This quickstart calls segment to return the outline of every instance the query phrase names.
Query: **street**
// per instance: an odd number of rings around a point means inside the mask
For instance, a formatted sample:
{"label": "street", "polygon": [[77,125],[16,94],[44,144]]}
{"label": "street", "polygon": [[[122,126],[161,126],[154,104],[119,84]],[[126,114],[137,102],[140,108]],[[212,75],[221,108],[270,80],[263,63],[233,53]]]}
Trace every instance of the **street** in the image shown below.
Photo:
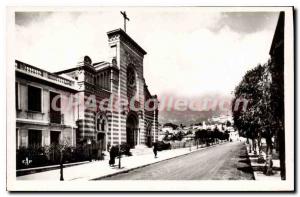
{"label": "street", "polygon": [[[190,154],[164,161],[124,173],[98,180],[253,180],[254,178],[250,162],[247,156],[245,144],[241,142],[232,142],[225,144],[194,152]],[[160,153],[158,152],[158,158]]]}

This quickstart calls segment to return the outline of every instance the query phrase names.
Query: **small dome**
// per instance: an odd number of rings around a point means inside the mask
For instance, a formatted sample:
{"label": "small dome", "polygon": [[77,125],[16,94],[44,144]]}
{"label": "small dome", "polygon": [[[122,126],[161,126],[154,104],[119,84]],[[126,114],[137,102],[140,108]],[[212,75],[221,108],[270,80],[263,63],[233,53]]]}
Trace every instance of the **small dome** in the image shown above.
{"label": "small dome", "polygon": [[87,56],[84,56],[80,58],[79,59],[78,63],[76,64],[79,66],[92,66],[92,61],[90,57],[86,55]]}

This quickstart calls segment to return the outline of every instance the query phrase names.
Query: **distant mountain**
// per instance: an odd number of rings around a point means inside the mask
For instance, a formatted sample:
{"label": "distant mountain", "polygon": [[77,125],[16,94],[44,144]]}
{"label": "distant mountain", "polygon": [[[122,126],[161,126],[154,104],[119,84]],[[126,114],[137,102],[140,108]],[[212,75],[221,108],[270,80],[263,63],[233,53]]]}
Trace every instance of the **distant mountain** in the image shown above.
{"label": "distant mountain", "polygon": [[194,111],[188,110],[190,111],[160,111],[159,114],[159,120],[160,124],[171,123],[179,125],[181,125],[179,124],[188,125],[200,123],[204,121],[206,121],[214,116],[217,116],[227,114],[227,112],[217,111]]}
{"label": "distant mountain", "polygon": [[[213,94],[207,94],[193,97],[172,95],[173,94],[164,94],[160,95],[159,99],[160,103],[163,107],[159,112],[159,123],[162,125],[166,123],[172,123],[178,125],[182,124],[187,125],[201,123],[210,119],[214,116],[227,115],[231,113],[231,106],[227,104],[231,104],[232,96],[230,95],[226,95],[215,93]],[[183,100],[189,103],[193,102],[195,107],[194,111],[188,107],[188,110],[181,111],[174,107],[176,101]],[[200,108],[204,106],[207,108]],[[223,108],[219,107],[222,106]]]}

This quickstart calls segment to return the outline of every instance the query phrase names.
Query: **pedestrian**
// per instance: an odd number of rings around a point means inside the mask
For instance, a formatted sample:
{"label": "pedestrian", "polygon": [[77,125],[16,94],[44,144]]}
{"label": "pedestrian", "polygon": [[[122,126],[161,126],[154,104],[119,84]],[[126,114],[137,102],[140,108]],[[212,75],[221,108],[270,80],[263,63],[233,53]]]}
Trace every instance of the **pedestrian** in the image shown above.
{"label": "pedestrian", "polygon": [[114,166],[115,162],[116,152],[115,154],[116,150],[115,152],[116,147],[115,146],[111,146],[110,151],[110,157],[109,164],[111,167]]}
{"label": "pedestrian", "polygon": [[153,150],[155,158],[157,158],[157,150],[158,152],[157,147],[157,143],[154,143],[153,146]]}

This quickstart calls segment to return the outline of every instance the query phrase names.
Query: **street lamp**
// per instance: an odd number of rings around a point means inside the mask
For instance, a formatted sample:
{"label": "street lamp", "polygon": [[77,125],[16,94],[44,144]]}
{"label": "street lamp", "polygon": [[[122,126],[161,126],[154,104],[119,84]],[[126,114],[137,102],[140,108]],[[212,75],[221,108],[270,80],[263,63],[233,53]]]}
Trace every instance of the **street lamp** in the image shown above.
{"label": "street lamp", "polygon": [[60,152],[60,181],[64,181],[63,172],[63,150],[61,147]]}
{"label": "street lamp", "polygon": [[121,144],[119,142],[119,165],[118,166],[120,170],[121,168]]}
{"label": "street lamp", "polygon": [[89,161],[91,162],[92,161],[91,156],[91,141],[89,138],[87,141],[87,144],[89,148],[88,147],[89,151]]}

